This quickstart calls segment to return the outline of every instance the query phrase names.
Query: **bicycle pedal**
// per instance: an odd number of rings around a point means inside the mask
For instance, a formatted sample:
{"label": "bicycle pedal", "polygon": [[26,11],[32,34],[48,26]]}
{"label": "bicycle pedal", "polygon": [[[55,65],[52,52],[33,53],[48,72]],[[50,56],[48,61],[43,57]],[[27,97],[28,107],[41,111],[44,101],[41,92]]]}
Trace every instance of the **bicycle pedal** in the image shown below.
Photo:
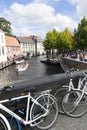
{"label": "bicycle pedal", "polygon": [[18,112],[23,115],[25,114],[25,110],[23,109],[19,109]]}

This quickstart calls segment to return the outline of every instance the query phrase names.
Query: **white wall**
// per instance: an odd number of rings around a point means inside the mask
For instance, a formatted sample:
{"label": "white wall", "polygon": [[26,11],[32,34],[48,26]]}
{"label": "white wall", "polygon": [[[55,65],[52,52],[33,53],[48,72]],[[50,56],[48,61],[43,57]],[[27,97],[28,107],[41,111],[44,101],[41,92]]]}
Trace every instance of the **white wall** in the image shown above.
{"label": "white wall", "polygon": [[3,62],[7,61],[6,46],[5,39],[5,35],[3,31],[1,29],[0,31],[0,63]]}
{"label": "white wall", "polygon": [[41,56],[44,52],[45,55],[45,51],[44,48],[43,43],[39,42],[37,42],[37,54],[38,52]]}

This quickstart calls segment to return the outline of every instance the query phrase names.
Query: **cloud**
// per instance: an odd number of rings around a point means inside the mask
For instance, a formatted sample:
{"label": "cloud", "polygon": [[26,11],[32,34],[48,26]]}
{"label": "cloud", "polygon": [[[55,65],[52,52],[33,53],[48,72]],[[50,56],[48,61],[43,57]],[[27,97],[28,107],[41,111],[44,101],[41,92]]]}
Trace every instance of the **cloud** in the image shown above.
{"label": "cloud", "polygon": [[47,4],[45,3],[55,2],[59,2],[61,0],[33,0],[34,3],[44,3]]}
{"label": "cloud", "polygon": [[55,9],[51,6],[47,5],[43,3],[37,3],[33,2],[35,3],[30,3],[26,5],[21,4],[17,3],[12,4],[8,10],[6,8],[4,11],[4,16],[6,16],[5,18],[11,22],[13,28],[13,32],[17,32],[18,33],[19,31],[19,34],[23,32],[25,33],[23,34],[34,33],[37,35],[42,35],[44,33],[49,32],[47,31],[54,29],[52,28],[57,28],[59,30],[63,30],[67,27],[69,27],[72,31],[77,26],[77,22],[72,19],[68,16],[60,14],[56,14]]}
{"label": "cloud", "polygon": [[32,25],[37,25],[37,24],[41,25],[44,24],[42,25],[46,24],[45,25],[50,23],[50,22],[49,18],[53,19],[55,10],[51,7],[44,4],[35,4],[37,3],[32,4],[24,5],[16,3],[14,3],[10,8],[10,10],[5,10],[6,15],[8,16],[11,21],[15,21],[16,19],[17,24],[20,25],[26,24],[28,23]]}
{"label": "cloud", "polygon": [[71,1],[71,3],[76,5],[76,9],[78,14],[81,18],[84,16],[86,16],[87,18],[87,0],[68,0],[70,3]]}

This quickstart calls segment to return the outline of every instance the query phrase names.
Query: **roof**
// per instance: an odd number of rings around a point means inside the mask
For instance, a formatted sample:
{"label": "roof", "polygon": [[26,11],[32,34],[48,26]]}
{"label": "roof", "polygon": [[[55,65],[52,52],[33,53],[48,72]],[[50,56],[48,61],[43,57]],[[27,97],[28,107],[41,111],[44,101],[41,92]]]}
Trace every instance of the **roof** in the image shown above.
{"label": "roof", "polygon": [[40,36],[30,35],[29,38],[32,38],[30,39],[34,40],[35,43],[42,42],[43,42],[41,37]]}
{"label": "roof", "polygon": [[31,38],[27,37],[17,37],[18,41],[21,43],[29,43],[34,44],[34,42]]}
{"label": "roof", "polygon": [[6,44],[6,46],[13,46],[15,47],[19,46],[19,43],[17,39],[16,38],[16,37],[9,36],[5,36]]}
{"label": "roof", "polygon": [[32,39],[32,38],[36,38],[37,40],[38,36],[32,35],[28,36]]}

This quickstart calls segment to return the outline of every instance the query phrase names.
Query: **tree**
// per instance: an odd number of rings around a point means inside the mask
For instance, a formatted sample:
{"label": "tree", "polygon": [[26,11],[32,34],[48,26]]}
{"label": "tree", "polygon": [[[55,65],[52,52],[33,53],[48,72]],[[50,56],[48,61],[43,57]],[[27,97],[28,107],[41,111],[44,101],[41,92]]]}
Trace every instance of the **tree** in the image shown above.
{"label": "tree", "polygon": [[71,50],[72,50],[73,37],[73,35],[68,28],[65,28],[64,32],[63,33],[63,45],[65,41],[65,48]]}
{"label": "tree", "polygon": [[64,50],[62,51],[67,50],[71,50],[72,48],[73,39],[73,35],[68,28],[64,28],[66,29],[64,31],[59,33],[57,39],[57,46],[56,44],[57,49],[59,49],[60,51]]}
{"label": "tree", "polygon": [[12,34],[11,23],[4,18],[0,18],[0,29],[1,29],[7,34],[5,35],[10,35],[11,37]]}
{"label": "tree", "polygon": [[77,31],[75,28],[74,33],[74,47],[78,49],[85,50],[83,49],[87,48],[87,20],[85,16],[84,16],[80,23],[78,25]]}
{"label": "tree", "polygon": [[66,50],[71,50],[72,48],[73,39],[73,35],[68,28],[64,28],[66,29],[62,32],[57,32],[54,28],[50,33],[49,31],[46,35],[46,37],[43,43],[44,43],[45,50],[50,51],[48,52],[52,52],[52,56],[54,56],[54,49],[58,50],[56,51],[58,52]]}
{"label": "tree", "polygon": [[43,42],[44,47],[46,51],[49,50],[51,50],[52,46],[51,48],[50,38],[51,32],[47,32],[49,33],[46,33],[46,37]]}
{"label": "tree", "polygon": [[49,51],[50,55],[52,50],[52,57],[53,55],[55,47],[56,49],[57,36],[57,32],[54,28],[53,30],[48,32],[47,34],[46,32],[46,37],[43,43],[46,51]]}

